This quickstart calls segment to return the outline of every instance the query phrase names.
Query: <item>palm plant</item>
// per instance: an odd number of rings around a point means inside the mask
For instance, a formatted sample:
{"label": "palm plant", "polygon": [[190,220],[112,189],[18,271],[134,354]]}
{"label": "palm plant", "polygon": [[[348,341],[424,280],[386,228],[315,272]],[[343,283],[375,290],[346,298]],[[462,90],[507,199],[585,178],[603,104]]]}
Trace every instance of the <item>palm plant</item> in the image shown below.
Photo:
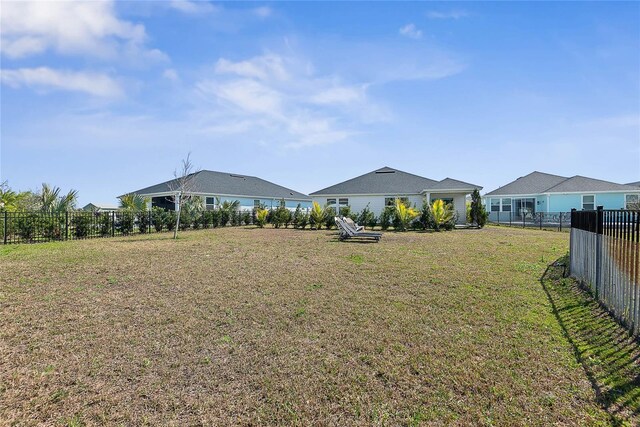
{"label": "palm plant", "polygon": [[133,193],[129,193],[121,197],[119,205],[121,209],[132,211],[142,211],[146,209],[149,199],[138,194]]}
{"label": "palm plant", "polygon": [[454,212],[453,207],[449,204],[443,203],[445,202],[439,199],[433,202],[431,206],[431,214],[434,225],[434,230],[439,231],[441,227],[448,228],[448,224],[452,224],[454,220]]}
{"label": "palm plant", "polygon": [[406,231],[409,227],[411,223],[420,213],[415,209],[407,206],[400,200],[396,198],[395,209],[395,214],[397,222],[398,227],[398,231]]}
{"label": "palm plant", "polygon": [[320,204],[314,201],[312,207],[310,214],[310,224],[314,227],[319,230],[325,221],[326,215],[327,212],[322,208]]}
{"label": "palm plant", "polygon": [[21,194],[17,193],[9,188],[6,181],[1,183],[0,184],[0,211],[9,211],[9,212],[17,210],[21,198]]}
{"label": "palm plant", "polygon": [[71,190],[65,195],[60,195],[61,189],[58,187],[52,186],[43,182],[41,191],[39,195],[41,208],[42,211],[50,213],[60,213],[74,208],[76,203],[78,194],[77,190]]}
{"label": "palm plant", "polygon": [[269,213],[269,211],[265,209],[259,208],[256,211],[256,224],[257,224],[259,228],[263,228],[267,222],[267,217]]}

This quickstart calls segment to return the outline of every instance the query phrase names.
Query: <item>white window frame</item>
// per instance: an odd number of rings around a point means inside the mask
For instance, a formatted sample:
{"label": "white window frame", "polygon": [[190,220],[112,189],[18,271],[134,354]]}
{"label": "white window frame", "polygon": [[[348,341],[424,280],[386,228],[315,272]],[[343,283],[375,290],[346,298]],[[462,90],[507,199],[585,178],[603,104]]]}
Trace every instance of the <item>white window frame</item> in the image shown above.
{"label": "white window frame", "polygon": [[596,198],[595,194],[583,194],[581,197],[581,204],[582,210],[586,210],[584,206],[585,206],[585,203],[584,198],[587,197],[593,197],[593,201],[590,203],[588,203],[586,204],[593,205],[593,208],[588,210],[595,210],[596,208]]}
{"label": "white window frame", "polygon": [[[624,207],[625,209],[629,209],[629,203],[636,204],[636,205],[640,203],[640,194],[632,193],[628,194],[625,194],[624,197]],[[630,196],[635,196],[636,200],[635,202],[630,202],[626,199]]]}

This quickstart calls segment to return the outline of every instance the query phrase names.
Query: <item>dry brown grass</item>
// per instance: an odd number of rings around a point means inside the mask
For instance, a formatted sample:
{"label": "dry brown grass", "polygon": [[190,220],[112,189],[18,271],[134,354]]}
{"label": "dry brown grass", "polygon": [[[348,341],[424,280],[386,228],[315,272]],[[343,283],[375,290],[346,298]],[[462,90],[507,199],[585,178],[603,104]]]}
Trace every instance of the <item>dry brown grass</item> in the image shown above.
{"label": "dry brown grass", "polygon": [[339,243],[331,232],[238,228],[187,232],[176,242],[162,235],[0,248],[0,424],[139,425],[381,425],[453,424],[466,425],[589,425],[610,423],[562,330],[539,280],[549,263],[567,252],[568,234],[491,227],[483,230],[468,230],[443,233],[386,233],[380,244]]}

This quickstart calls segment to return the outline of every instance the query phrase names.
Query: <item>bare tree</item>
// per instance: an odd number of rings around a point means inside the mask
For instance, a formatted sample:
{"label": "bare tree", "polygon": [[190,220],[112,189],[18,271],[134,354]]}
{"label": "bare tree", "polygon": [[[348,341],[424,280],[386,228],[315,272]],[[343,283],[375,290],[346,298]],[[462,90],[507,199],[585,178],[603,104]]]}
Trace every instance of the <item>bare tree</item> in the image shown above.
{"label": "bare tree", "polygon": [[172,195],[167,198],[174,203],[176,214],[176,224],[174,230],[174,239],[177,239],[178,230],[180,225],[180,213],[184,205],[194,196],[195,178],[200,171],[195,169],[190,157],[190,152],[185,159],[183,159],[180,169],[174,171],[174,177],[176,178],[169,183],[169,188],[172,194]]}

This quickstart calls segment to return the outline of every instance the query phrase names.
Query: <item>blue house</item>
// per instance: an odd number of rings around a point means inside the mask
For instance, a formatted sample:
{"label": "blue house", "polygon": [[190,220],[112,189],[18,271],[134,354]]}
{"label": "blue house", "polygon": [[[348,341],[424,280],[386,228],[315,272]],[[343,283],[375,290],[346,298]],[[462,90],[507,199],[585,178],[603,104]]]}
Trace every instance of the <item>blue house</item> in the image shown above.
{"label": "blue house", "polygon": [[[233,202],[238,200],[241,210],[251,210],[262,205],[268,208],[274,208],[278,206],[281,200],[285,201],[286,207],[292,210],[300,204],[301,208],[306,209],[310,208],[312,204],[310,197],[296,191],[256,177],[215,171],[203,170],[193,174],[192,187],[188,194],[201,196],[206,209],[214,209],[226,201]],[[132,192],[150,199],[150,207],[160,207],[171,210],[175,208],[171,198],[175,191],[175,179]]]}
{"label": "blue house", "polygon": [[515,217],[529,216],[539,212],[549,213],[568,212],[574,208],[580,210],[591,210],[601,205],[606,209],[623,209],[638,205],[640,197],[640,187],[627,184],[621,184],[580,176],[566,177],[534,171],[484,195],[483,199],[488,212],[492,217],[501,212],[509,212]]}

